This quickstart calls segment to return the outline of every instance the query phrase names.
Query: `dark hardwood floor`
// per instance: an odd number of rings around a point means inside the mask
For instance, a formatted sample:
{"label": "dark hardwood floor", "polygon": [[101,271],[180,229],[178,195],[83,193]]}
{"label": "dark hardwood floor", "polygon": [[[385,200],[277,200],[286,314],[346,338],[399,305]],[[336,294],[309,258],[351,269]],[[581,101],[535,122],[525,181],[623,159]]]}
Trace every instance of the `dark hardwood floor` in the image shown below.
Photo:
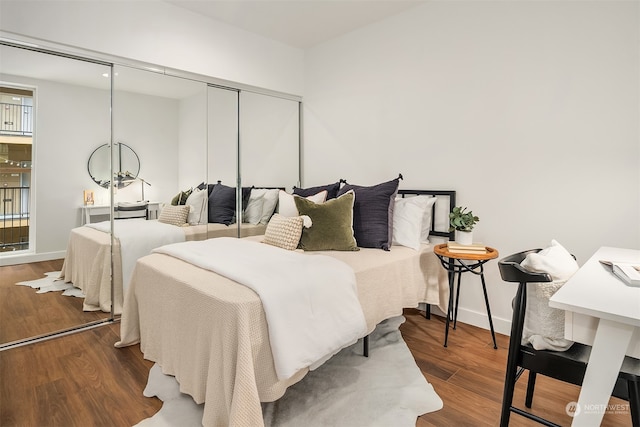
{"label": "dark hardwood floor", "polygon": [[[131,426],[152,415],[162,406],[157,398],[147,398],[142,396],[151,362],[143,359],[138,346],[117,349],[112,345],[119,339],[119,324],[116,323],[42,342],[0,352],[0,426]],[[508,337],[498,335],[498,351],[492,348],[490,333],[486,330],[463,324],[449,334],[449,348],[443,348],[444,319],[434,316],[428,321],[418,310],[405,310],[406,323],[401,326],[401,331],[421,370],[444,402],[444,409],[418,417],[416,427],[437,426],[498,426]],[[565,414],[565,404],[576,400],[579,392],[577,387],[539,377],[534,400],[534,412],[541,414],[561,425],[570,425],[572,419]],[[632,426],[628,410],[621,413],[606,413],[602,426]],[[538,425],[513,414],[511,427]],[[524,402],[525,374],[517,387],[515,402]],[[3,323],[0,328],[12,328],[20,322]],[[33,273],[37,279],[44,273],[35,266]],[[14,267],[3,267],[2,274],[9,271]],[[622,401],[612,399],[612,403],[627,405]]]}

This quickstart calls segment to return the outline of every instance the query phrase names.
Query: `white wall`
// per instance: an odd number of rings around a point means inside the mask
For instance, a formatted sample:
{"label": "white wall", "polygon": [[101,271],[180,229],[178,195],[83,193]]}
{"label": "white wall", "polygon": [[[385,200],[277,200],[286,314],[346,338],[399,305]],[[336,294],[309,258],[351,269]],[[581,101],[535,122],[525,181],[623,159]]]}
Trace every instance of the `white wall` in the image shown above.
{"label": "white wall", "polygon": [[[305,57],[304,185],[324,184],[345,177],[350,183],[366,185],[389,180],[403,173],[401,188],[457,189],[458,205],[469,206],[481,219],[475,231],[475,239],[498,249],[503,256],[525,249],[545,246],[555,237],[584,263],[600,245],[640,248],[639,15],[638,2],[457,2],[432,2],[308,50]],[[515,286],[501,281],[496,262],[490,262],[486,274],[496,328],[507,333]],[[459,319],[488,328],[479,279],[464,277]]]}
{"label": "white wall", "polygon": [[135,0],[102,1],[32,0],[0,0],[0,29],[5,31],[85,49],[187,71],[292,94],[302,94],[302,83],[303,51],[259,36],[158,0],[143,1]]}

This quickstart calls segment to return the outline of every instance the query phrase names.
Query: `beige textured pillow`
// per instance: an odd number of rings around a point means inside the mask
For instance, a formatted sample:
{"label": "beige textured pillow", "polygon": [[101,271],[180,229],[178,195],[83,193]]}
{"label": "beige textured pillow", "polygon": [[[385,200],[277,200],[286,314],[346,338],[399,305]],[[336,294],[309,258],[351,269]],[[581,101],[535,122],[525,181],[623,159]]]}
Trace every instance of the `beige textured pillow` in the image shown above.
{"label": "beige textured pillow", "polygon": [[187,222],[187,218],[190,211],[190,205],[180,205],[176,206],[170,205],[166,205],[162,210],[159,216],[158,221],[160,222],[178,226],[182,226]]}
{"label": "beige textured pillow", "polygon": [[295,250],[297,247],[302,233],[303,223],[303,217],[285,217],[278,214],[274,214],[268,224],[265,233],[263,242],[275,246],[288,250]]}

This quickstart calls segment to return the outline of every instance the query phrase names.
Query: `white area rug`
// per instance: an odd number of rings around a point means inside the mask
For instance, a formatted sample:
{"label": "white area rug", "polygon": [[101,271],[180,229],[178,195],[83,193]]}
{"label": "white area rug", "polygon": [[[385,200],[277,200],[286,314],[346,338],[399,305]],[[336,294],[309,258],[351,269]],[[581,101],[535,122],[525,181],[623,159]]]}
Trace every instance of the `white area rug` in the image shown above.
{"label": "white area rug", "polygon": [[16,285],[27,286],[39,290],[35,293],[43,293],[55,291],[63,291],[62,295],[67,296],[79,297],[83,298],[85,297],[81,290],[75,287],[70,283],[66,283],[60,277],[61,271],[47,272],[44,278],[16,283]]}
{"label": "white area rug", "polygon": [[[344,349],[316,370],[308,373],[303,380],[288,389],[284,396],[275,402],[261,404],[266,427],[308,427],[321,426],[376,427],[400,426],[415,427],[417,416],[441,409],[443,402],[422,374],[415,362],[398,329],[405,319],[400,316],[381,323],[370,336],[370,350],[368,358],[362,357],[362,342]],[[153,416],[138,423],[137,427],[201,426],[203,406],[195,404],[192,398],[179,392],[179,386],[174,377],[162,374],[160,367],[156,363],[150,371],[148,383],[143,394],[148,397],[156,396],[164,402],[160,411]]]}

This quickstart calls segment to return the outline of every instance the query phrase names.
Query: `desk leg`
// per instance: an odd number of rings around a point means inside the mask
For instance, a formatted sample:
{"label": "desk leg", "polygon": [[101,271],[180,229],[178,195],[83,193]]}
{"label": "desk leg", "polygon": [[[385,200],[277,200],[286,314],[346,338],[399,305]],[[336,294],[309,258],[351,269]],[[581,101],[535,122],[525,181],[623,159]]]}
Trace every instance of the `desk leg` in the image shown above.
{"label": "desk leg", "polygon": [[445,332],[444,347],[447,347],[448,335],[449,331],[450,317],[453,312],[453,308],[454,288],[455,274],[450,270],[448,274],[450,292],[448,306],[447,315],[446,313]]}
{"label": "desk leg", "polygon": [[575,415],[571,427],[595,427],[601,424],[623,360],[634,330],[634,326],[600,318],[580,394]]}

